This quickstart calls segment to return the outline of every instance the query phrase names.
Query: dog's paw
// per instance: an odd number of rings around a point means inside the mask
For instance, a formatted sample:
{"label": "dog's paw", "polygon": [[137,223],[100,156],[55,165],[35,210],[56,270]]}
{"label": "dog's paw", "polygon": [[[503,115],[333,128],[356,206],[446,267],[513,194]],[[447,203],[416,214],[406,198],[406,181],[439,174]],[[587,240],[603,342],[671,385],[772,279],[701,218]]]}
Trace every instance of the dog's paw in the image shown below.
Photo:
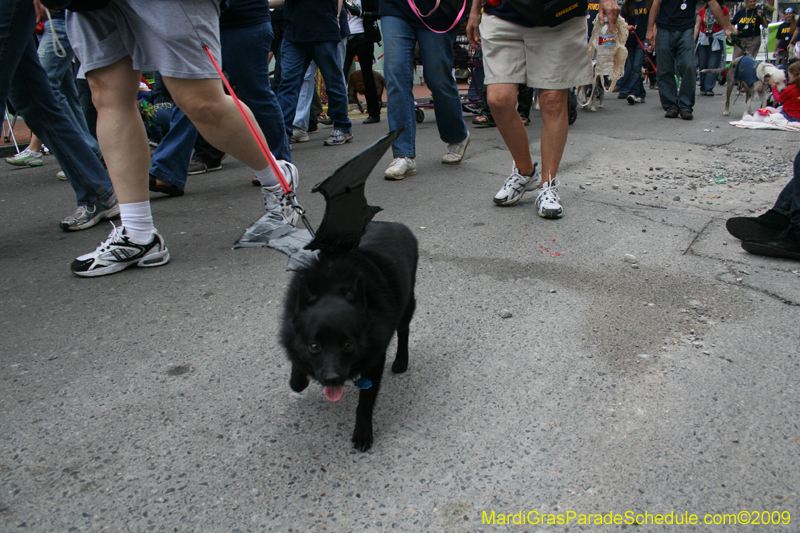
{"label": "dog's paw", "polygon": [[309,379],[305,376],[292,376],[289,383],[292,390],[298,393],[302,392],[309,384]]}
{"label": "dog's paw", "polygon": [[356,431],[351,439],[354,445],[354,448],[362,452],[368,451],[371,447],[373,442],[373,438],[371,430],[369,431],[362,431],[356,430]]}
{"label": "dog's paw", "polygon": [[725,116],[729,116],[730,114],[731,113],[727,110],[723,112],[724,117]]}
{"label": "dog's paw", "polygon": [[597,108],[595,106],[591,106],[589,109],[590,112],[596,112],[597,110]]}
{"label": "dog's paw", "polygon": [[391,367],[392,373],[403,373],[407,370],[408,366],[408,360],[395,359]]}

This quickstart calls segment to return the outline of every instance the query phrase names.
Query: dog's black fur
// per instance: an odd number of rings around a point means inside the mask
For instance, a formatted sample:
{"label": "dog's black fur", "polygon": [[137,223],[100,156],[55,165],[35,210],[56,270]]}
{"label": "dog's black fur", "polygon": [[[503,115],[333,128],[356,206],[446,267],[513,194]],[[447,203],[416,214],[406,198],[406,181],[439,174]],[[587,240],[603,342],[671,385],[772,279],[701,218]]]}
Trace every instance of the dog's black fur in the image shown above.
{"label": "dog's black fur", "polygon": [[373,222],[369,223],[357,249],[344,253],[321,252],[315,264],[298,272],[293,279],[287,293],[280,340],[292,364],[290,387],[298,393],[308,386],[310,377],[327,387],[340,387],[349,379],[367,378],[373,385],[360,391],[355,428],[352,439],[355,448],[365,452],[373,443],[372,419],[373,409],[380,387],[388,346],[396,330],[398,335],[397,352],[392,368],[395,373],[405,372],[408,365],[409,326],[416,306],[414,291],[418,254],[417,240],[407,227],[399,223]]}

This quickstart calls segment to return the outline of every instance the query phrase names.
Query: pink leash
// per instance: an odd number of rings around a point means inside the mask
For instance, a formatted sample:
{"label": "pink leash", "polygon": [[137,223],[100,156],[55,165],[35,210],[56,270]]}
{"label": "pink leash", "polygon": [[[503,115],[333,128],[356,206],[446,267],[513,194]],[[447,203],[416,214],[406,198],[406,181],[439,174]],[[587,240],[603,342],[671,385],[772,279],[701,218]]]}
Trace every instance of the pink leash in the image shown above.
{"label": "pink leash", "polygon": [[423,18],[432,15],[437,9],[439,5],[439,0],[437,0],[436,4],[432,10],[426,15],[421,15],[413,0],[408,0],[408,3],[412,10],[427,28],[435,33],[443,34],[448,32],[454,28],[461,20],[467,4],[466,0],[464,0],[462,7],[452,25],[448,29],[443,31],[435,30],[428,25]]}

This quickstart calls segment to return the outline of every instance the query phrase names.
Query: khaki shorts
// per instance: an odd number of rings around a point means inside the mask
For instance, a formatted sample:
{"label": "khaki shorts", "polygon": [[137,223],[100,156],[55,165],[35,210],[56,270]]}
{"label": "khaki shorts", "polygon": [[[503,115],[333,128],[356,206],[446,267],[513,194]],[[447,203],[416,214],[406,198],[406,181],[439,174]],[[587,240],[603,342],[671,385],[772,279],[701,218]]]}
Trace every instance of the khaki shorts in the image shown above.
{"label": "khaki shorts", "polygon": [[575,17],[554,28],[544,27],[524,27],[492,15],[484,15],[480,27],[486,84],[514,83],[541,89],[563,89],[592,83],[592,66],[587,44],[587,25],[585,17]]}

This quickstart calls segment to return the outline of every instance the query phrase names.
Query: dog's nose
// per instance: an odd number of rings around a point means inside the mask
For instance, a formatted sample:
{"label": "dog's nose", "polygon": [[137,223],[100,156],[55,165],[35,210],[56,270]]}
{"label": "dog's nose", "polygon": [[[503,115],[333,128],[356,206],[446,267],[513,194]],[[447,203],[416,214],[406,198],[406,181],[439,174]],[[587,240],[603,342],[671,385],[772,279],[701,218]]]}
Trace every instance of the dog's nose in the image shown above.
{"label": "dog's nose", "polygon": [[342,382],[341,378],[339,373],[331,369],[327,370],[324,370],[321,377],[320,382],[324,385],[332,386],[341,384]]}

